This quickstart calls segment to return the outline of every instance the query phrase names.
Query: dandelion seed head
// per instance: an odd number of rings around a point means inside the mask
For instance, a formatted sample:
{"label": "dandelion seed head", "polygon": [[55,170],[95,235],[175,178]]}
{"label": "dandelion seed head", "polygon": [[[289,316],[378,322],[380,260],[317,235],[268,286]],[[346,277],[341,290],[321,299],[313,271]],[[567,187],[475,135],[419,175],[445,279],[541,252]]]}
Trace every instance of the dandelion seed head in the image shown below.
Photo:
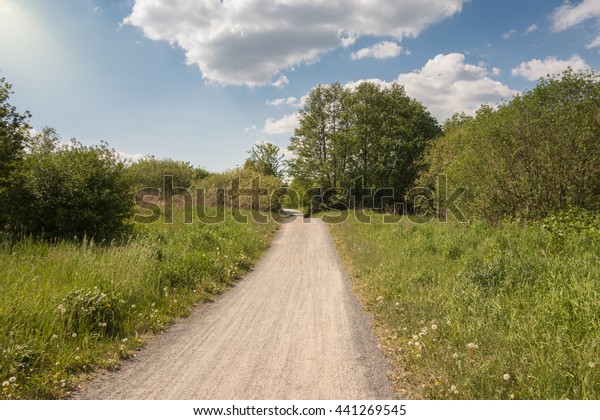
{"label": "dandelion seed head", "polygon": [[455,359],[458,359],[459,357],[458,353],[455,353],[451,356]]}
{"label": "dandelion seed head", "polygon": [[597,365],[593,362],[589,362],[588,365],[590,369],[592,369]]}
{"label": "dandelion seed head", "polygon": [[436,324],[433,324],[431,327],[432,330],[437,330],[437,328],[438,328]]}
{"label": "dandelion seed head", "polygon": [[77,333],[72,333],[72,338],[76,338],[77,337]]}
{"label": "dandelion seed head", "polygon": [[12,376],[14,377],[10,377],[9,380],[10,383],[14,383],[16,381],[16,377]]}
{"label": "dandelion seed head", "polygon": [[478,349],[478,345],[474,343],[469,343],[465,346],[469,349]]}
{"label": "dandelion seed head", "polygon": [[58,338],[57,334],[53,334],[51,338],[53,339],[57,339]]}
{"label": "dandelion seed head", "polygon": [[419,339],[419,337],[420,336],[414,335],[412,337],[414,341],[415,339],[415,341]]}
{"label": "dandelion seed head", "polygon": [[510,375],[507,373],[503,375],[503,379],[507,381],[510,380]]}

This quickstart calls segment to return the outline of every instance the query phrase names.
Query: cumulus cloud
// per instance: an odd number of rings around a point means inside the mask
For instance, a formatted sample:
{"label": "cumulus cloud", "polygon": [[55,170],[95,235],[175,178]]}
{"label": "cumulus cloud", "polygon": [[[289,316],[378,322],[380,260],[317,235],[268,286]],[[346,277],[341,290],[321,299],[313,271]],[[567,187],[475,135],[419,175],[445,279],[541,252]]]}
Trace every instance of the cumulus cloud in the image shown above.
{"label": "cumulus cloud", "polygon": [[531,81],[537,80],[548,75],[559,74],[561,73],[569,67],[573,68],[575,70],[585,70],[591,67],[578,55],[573,55],[569,60],[561,60],[553,56],[549,56],[542,60],[538,59],[534,59],[527,62],[522,62],[519,66],[512,69],[512,76],[521,76]]}
{"label": "cumulus cloud", "polygon": [[135,162],[143,158],[144,154],[139,153],[135,153],[135,154],[119,151],[117,152],[121,159]]}
{"label": "cumulus cloud", "polygon": [[[444,55],[440,54],[428,61],[421,70],[399,75],[397,82],[405,86],[406,92],[426,105],[438,120],[443,121],[454,113],[463,111],[467,113],[472,113],[484,103],[494,104],[503,99],[512,97],[516,92],[500,82],[490,78],[488,69],[484,66],[465,63],[465,55],[458,53]],[[492,74],[497,73],[493,69]]]}
{"label": "cumulus cloud", "polygon": [[269,118],[266,120],[264,128],[262,130],[263,133],[268,134],[288,134],[293,133],[294,129],[298,126],[298,114],[296,113],[286,115],[279,119]]}
{"label": "cumulus cloud", "polygon": [[379,79],[371,79],[354,81],[345,85],[348,87],[353,88],[366,81],[389,87],[395,81],[404,86],[408,95],[422,102],[439,121],[443,121],[451,116],[456,112],[462,112],[472,114],[483,104],[487,103],[492,104],[511,97],[517,92],[505,85],[490,78],[489,74],[495,75],[500,69],[489,70],[483,65],[473,65],[465,62],[465,55],[458,53],[453,53],[445,55],[441,54],[428,61],[421,69],[408,73],[401,74],[393,81],[383,81]]}
{"label": "cumulus cloud", "polygon": [[370,58],[383,59],[392,58],[398,56],[402,50],[400,46],[395,42],[384,41],[367,48],[364,48],[352,53],[351,58],[354,60],[358,60],[366,58]]}
{"label": "cumulus cloud", "polygon": [[429,26],[460,12],[465,0],[407,0],[400,2],[380,2],[357,0],[323,2],[319,0],[178,0],[135,0],[131,13],[123,22],[140,28],[147,38],[157,41],[166,41],[185,50],[187,64],[197,65],[205,79],[222,84],[254,86],[285,83],[285,79],[281,79],[281,72],[304,63],[315,63],[322,55],[339,47],[350,47],[360,36],[391,37],[398,41],[405,37],[415,37]]}

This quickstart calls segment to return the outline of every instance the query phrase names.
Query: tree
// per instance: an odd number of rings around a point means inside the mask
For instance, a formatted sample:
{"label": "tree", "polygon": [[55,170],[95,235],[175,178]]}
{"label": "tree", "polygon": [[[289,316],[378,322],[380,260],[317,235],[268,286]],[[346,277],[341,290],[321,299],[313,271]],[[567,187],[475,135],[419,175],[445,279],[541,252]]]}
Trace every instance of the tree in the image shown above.
{"label": "tree", "polygon": [[127,171],[136,189],[149,188],[154,188],[163,189],[164,177],[168,175],[173,176],[173,185],[177,187],[188,188],[192,186],[194,182],[208,175],[205,170],[195,168],[188,162],[177,161],[172,159],[158,159],[153,156],[147,156],[142,159],[132,163],[128,166]]}
{"label": "tree", "polygon": [[253,146],[251,150],[248,152],[249,156],[245,161],[244,168],[246,168],[262,174],[279,178],[283,178],[284,174],[284,169],[283,154],[280,153],[280,149],[278,146],[268,142],[259,142]]}
{"label": "tree", "polygon": [[11,201],[12,190],[15,186],[14,175],[23,159],[25,148],[29,134],[30,127],[27,121],[31,116],[29,112],[22,114],[18,113],[15,107],[8,102],[10,96],[13,92],[10,84],[6,82],[5,78],[1,77],[0,80],[0,228],[2,228],[8,221],[12,206]]}
{"label": "tree", "polygon": [[462,205],[472,216],[498,222],[508,215],[528,219],[539,219],[549,214],[573,207],[596,210],[600,208],[600,74],[592,71],[578,72],[568,69],[563,74],[541,79],[535,88],[514,97],[510,102],[501,104],[496,108],[485,106],[478,111],[475,118],[448,122],[445,135],[432,144],[426,155],[428,169],[419,179],[431,179],[442,172],[448,176],[449,188],[468,188]]}
{"label": "tree", "polygon": [[[290,163],[290,173],[294,178],[294,182],[306,189],[317,187],[323,191],[325,202],[329,199],[327,191],[338,199],[337,189],[347,191],[355,186],[355,180],[360,179],[363,187],[374,189],[395,189],[395,198],[389,198],[385,204],[391,204],[395,200],[403,200],[404,195],[413,182],[418,170],[419,159],[428,141],[441,133],[436,121],[420,103],[406,95],[403,87],[397,84],[385,87],[365,81],[354,88],[345,87],[337,83],[328,86],[322,85],[316,87],[310,92],[304,108],[300,110],[300,124],[291,140],[290,150],[296,155]],[[371,206],[371,202],[363,202],[362,197],[357,196],[357,204]]]}
{"label": "tree", "polygon": [[131,193],[131,185],[125,173],[125,166],[116,152],[103,143],[97,146],[85,146],[72,139],[71,145],[63,145],[55,131],[50,128],[32,138],[18,175],[19,187],[18,197],[15,201],[18,205],[11,214],[11,230],[17,232],[44,238],[65,238],[69,239],[86,237],[100,240],[115,238],[128,231],[133,213],[133,203]]}

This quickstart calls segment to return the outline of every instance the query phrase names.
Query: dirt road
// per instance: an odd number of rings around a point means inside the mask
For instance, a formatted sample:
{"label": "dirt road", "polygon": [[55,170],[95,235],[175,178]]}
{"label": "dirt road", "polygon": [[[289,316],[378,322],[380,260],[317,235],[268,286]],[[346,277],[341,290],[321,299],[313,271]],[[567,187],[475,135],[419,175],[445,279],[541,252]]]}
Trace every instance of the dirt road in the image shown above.
{"label": "dirt road", "polygon": [[131,361],[125,363],[120,371],[106,374],[84,385],[75,398],[84,399],[384,399],[393,398],[387,378],[388,365],[377,347],[377,341],[372,334],[369,319],[353,295],[332,243],[327,226],[314,218],[307,224],[297,211],[281,228],[263,258],[248,275],[213,303],[203,305],[188,318],[174,325],[164,334],[154,339]]}

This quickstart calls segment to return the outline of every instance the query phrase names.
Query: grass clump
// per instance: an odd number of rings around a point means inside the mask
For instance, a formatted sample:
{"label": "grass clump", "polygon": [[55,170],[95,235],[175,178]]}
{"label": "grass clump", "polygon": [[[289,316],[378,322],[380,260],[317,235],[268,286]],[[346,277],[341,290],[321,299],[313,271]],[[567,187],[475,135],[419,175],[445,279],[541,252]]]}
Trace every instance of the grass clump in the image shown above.
{"label": "grass clump", "polygon": [[5,241],[0,244],[0,390],[0,399],[35,399],[66,397],[82,374],[100,368],[111,369],[141,346],[146,335],[161,331],[176,318],[187,315],[197,303],[211,299],[222,292],[251,266],[265,249],[275,228],[275,223],[260,224],[253,222],[241,225],[227,215],[225,222],[211,225],[199,223],[190,224],[158,222],[154,224],[137,226],[136,234],[122,243],[104,243],[59,241],[53,242],[26,239],[16,242]]}
{"label": "grass clump", "polygon": [[375,318],[384,348],[397,367],[397,388],[404,394],[419,398],[455,399],[600,399],[600,240],[598,216],[592,213],[584,215],[572,213],[553,216],[540,222],[527,225],[508,221],[498,228],[478,222],[468,225],[433,221],[422,225],[401,219],[395,224],[383,224],[381,216],[373,214],[373,224],[358,223],[351,216],[345,223],[331,226],[338,248],[350,267],[356,289]]}

